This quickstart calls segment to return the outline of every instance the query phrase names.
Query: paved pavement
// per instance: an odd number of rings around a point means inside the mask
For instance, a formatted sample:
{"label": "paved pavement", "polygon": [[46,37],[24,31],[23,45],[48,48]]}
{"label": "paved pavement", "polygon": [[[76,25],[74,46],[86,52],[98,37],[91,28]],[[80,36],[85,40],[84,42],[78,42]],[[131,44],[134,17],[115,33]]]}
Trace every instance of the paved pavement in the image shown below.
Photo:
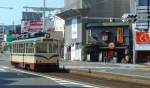
{"label": "paved pavement", "polygon": [[135,64],[136,65],[130,64],[119,64],[103,63],[87,62],[61,62],[61,66],[59,67],[63,68],[74,69],[82,70],[86,70],[86,71],[88,70],[96,72],[101,72],[110,73],[122,75],[133,76],[139,77],[150,78],[150,66]]}
{"label": "paved pavement", "polygon": [[13,68],[9,63],[9,59],[7,58],[10,56],[4,55],[0,55],[0,88],[35,88],[33,87],[38,88],[104,88],[103,86],[101,87],[97,87],[87,84],[82,83],[69,80],[53,77],[48,76],[43,74],[33,72],[29,72]]}

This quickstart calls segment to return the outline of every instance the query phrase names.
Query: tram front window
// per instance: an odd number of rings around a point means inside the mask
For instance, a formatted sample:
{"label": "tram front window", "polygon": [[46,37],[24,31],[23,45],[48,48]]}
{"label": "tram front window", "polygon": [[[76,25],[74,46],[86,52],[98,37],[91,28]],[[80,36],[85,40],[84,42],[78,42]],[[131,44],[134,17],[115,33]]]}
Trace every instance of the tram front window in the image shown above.
{"label": "tram front window", "polygon": [[39,43],[38,45],[37,43],[36,49],[37,53],[48,53],[47,50],[47,44],[45,43]]}

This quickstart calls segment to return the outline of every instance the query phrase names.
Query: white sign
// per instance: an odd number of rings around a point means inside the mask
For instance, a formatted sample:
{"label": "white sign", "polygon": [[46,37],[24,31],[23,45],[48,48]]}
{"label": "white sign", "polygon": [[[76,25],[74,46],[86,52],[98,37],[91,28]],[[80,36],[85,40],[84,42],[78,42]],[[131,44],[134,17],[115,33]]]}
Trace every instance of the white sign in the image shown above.
{"label": "white sign", "polygon": [[76,39],[77,37],[77,18],[73,19],[72,20],[72,31],[71,29],[72,33],[72,39]]}
{"label": "white sign", "polygon": [[150,49],[150,44],[136,44],[135,49],[138,51],[149,51]]}

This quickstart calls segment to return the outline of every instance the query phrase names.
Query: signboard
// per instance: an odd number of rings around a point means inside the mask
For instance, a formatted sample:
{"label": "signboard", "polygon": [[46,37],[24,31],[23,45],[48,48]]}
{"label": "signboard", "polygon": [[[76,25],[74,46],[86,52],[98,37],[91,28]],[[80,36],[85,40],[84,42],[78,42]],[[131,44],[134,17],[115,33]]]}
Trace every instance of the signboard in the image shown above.
{"label": "signboard", "polygon": [[26,32],[41,32],[43,28],[43,21],[41,20],[25,20],[21,23],[23,23],[23,31]]}
{"label": "signboard", "polygon": [[23,12],[22,15],[22,19],[25,20],[41,20],[42,18],[42,13],[40,12]]}
{"label": "signboard", "polygon": [[136,32],[136,44],[146,44],[150,43],[150,36],[148,32]]}
{"label": "signboard", "polygon": [[32,20],[30,21],[30,25],[28,31],[29,32],[41,32],[43,28],[43,21],[39,20]]}
{"label": "signboard", "polygon": [[138,51],[150,51],[150,44],[136,44],[135,49]]}
{"label": "signboard", "polygon": [[73,19],[72,20],[72,31],[71,29],[72,33],[72,39],[76,39],[77,37],[77,18]]}

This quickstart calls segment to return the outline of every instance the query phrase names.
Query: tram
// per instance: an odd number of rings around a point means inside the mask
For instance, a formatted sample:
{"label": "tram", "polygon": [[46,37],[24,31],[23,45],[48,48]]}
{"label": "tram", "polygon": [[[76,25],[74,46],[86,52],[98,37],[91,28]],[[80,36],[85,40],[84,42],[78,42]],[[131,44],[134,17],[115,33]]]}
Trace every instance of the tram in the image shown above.
{"label": "tram", "polygon": [[59,67],[59,41],[56,39],[49,38],[43,37],[38,37],[36,38],[24,39],[20,40],[16,40],[12,42],[12,48],[11,59],[11,63],[13,66],[29,70],[36,71],[45,71],[45,70],[47,71],[51,69],[58,69]]}

